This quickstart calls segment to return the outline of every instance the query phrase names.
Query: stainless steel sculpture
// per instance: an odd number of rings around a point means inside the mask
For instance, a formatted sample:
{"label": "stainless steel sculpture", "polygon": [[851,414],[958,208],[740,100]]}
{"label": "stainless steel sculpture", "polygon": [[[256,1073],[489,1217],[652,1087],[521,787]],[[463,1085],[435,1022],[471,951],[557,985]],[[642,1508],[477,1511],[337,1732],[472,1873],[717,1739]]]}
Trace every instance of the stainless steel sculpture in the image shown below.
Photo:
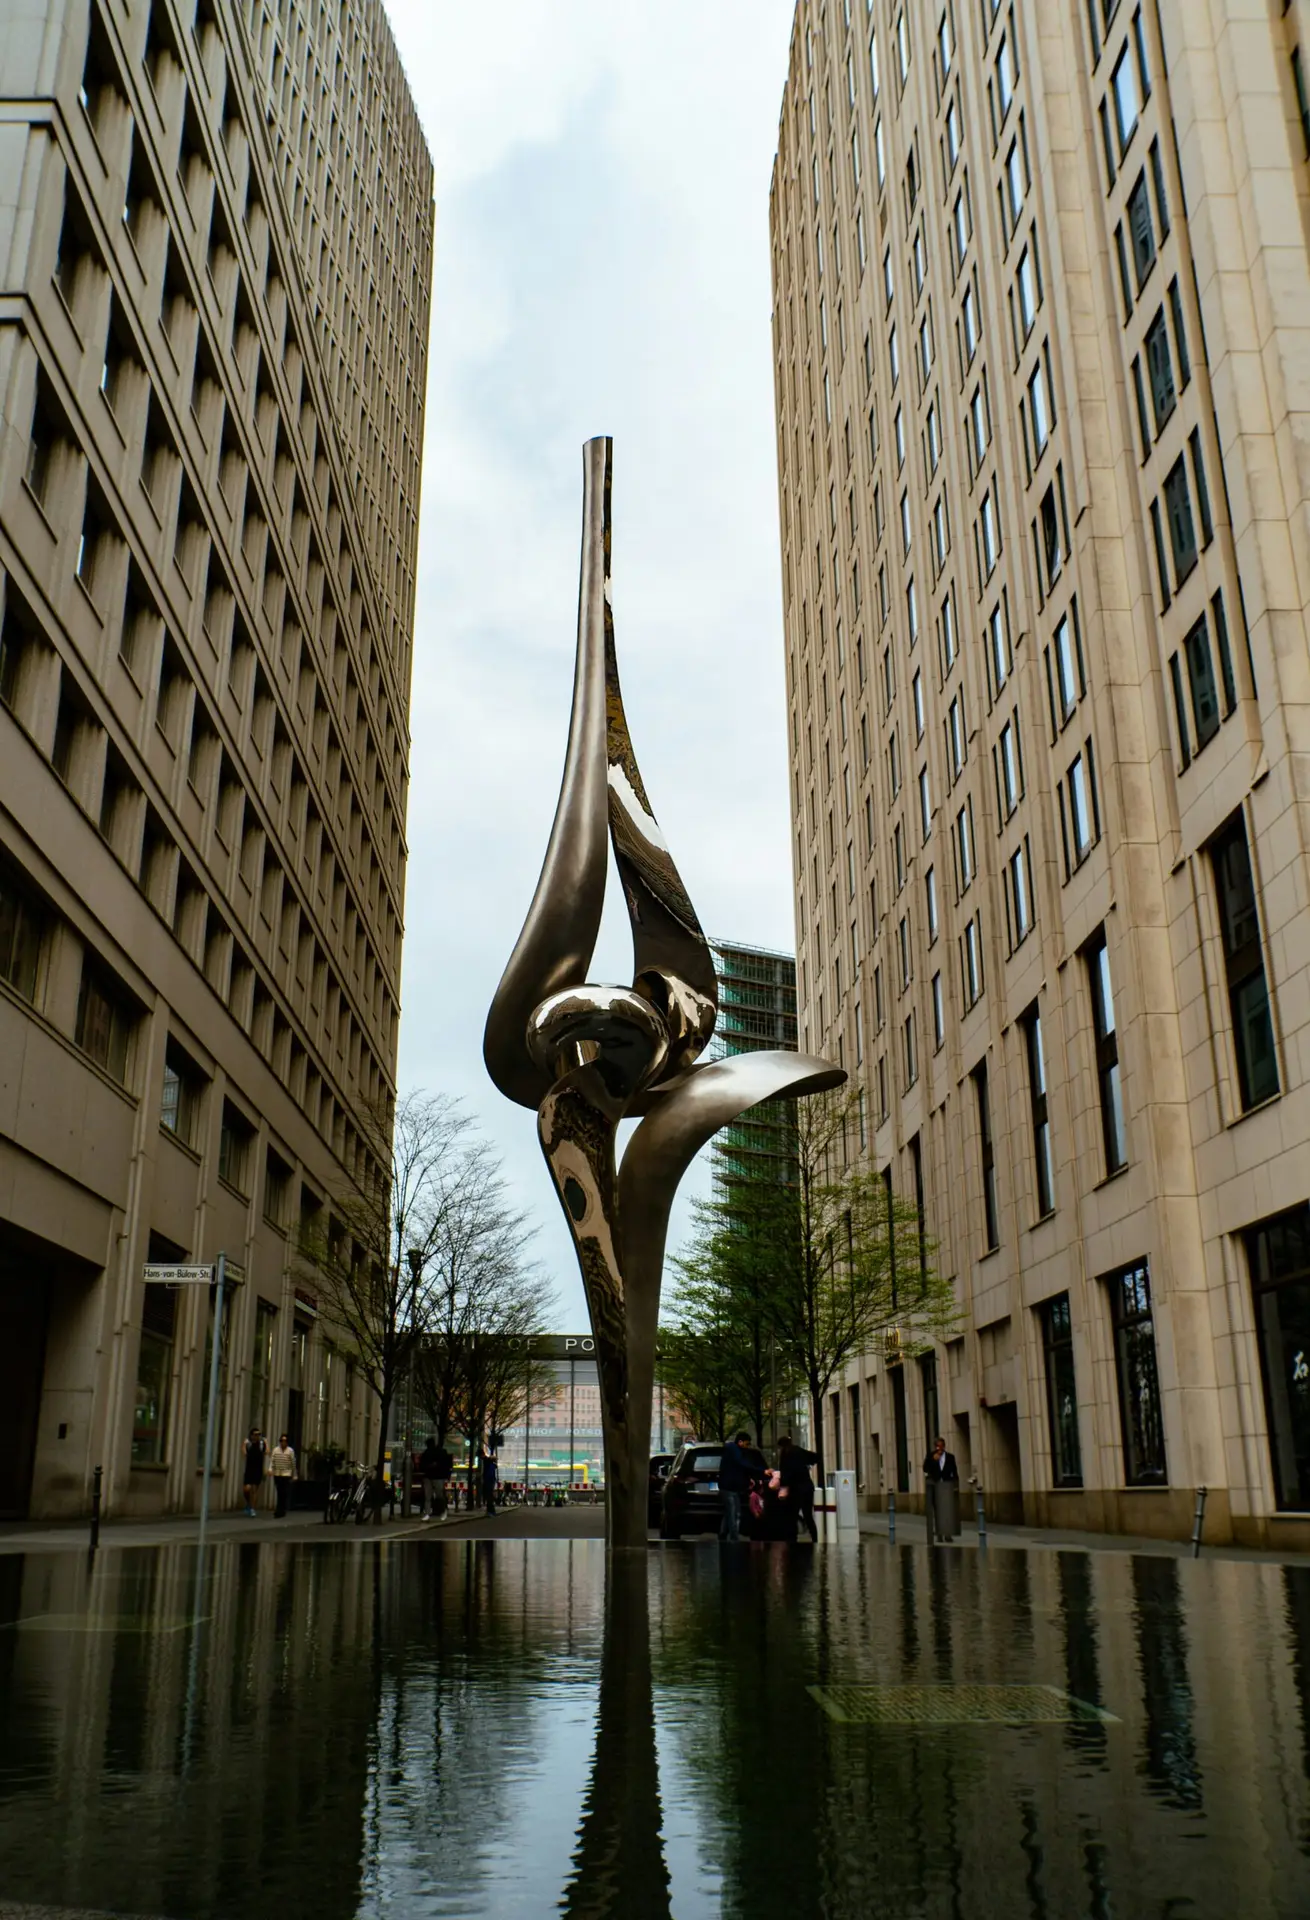
{"label": "stainless steel sculpture", "polygon": [[[714,1030],[718,987],[706,940],[648,801],[629,736],[617,670],[611,601],[610,564],[612,441],[600,437],[586,443],[579,618],[572,715],[562,783],[545,859],[527,919],[490,1007],[483,1052],[491,1079],[507,1097],[538,1111],[539,1138],[573,1236],[596,1343],[605,1451],[609,1545],[645,1547],[649,1433],[660,1288],[669,1213],[678,1182],[698,1150],[721,1127],[761,1100],[809,1094],[842,1083],[846,1074],[822,1059],[778,1050],[696,1064]],[[632,988],[586,983],[602,912],[608,861],[607,834],[612,841],[633,933],[634,976]],[[618,1169],[614,1153],[618,1122],[641,1116]]]}

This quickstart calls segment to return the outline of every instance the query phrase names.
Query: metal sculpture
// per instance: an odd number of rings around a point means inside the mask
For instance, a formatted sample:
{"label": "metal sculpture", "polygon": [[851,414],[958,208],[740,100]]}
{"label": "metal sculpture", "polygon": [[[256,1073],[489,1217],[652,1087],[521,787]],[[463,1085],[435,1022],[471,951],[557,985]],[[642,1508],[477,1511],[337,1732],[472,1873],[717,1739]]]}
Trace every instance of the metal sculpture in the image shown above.
{"label": "metal sculpture", "polygon": [[[612,441],[606,437],[586,442],[579,616],[572,714],[562,783],[545,859],[526,921],[489,1010],[483,1052],[490,1077],[505,1096],[538,1112],[539,1138],[574,1240],[595,1338],[607,1484],[607,1536],[611,1547],[646,1546],[650,1419],[660,1288],[669,1214],[679,1180],[699,1149],[717,1130],[760,1101],[814,1093],[844,1082],[844,1071],[817,1057],[768,1050],[698,1065],[717,1017],[717,982],[707,942],[648,801],[629,736],[616,663],[610,579]],[[633,934],[634,976],[632,988],[586,983],[601,919],[608,864],[607,833],[613,844]],[[618,1124],[623,1118],[641,1118],[618,1168],[614,1151]]]}

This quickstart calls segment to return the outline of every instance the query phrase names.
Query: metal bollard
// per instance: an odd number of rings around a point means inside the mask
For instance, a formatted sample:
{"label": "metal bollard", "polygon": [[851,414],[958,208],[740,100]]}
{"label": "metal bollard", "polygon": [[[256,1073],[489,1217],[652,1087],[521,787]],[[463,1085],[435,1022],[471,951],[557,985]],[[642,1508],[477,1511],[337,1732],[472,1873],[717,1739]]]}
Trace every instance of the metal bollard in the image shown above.
{"label": "metal bollard", "polygon": [[924,1491],[924,1511],[926,1544],[930,1545],[937,1544],[937,1534],[935,1524],[935,1487],[925,1476]]}
{"label": "metal bollard", "polygon": [[984,1494],[980,1483],[975,1480],[975,1508],[979,1548],[985,1550],[987,1542]]}
{"label": "metal bollard", "polygon": [[90,1525],[90,1548],[93,1552],[98,1547],[99,1541],[103,1470],[101,1464],[94,1467]]}
{"label": "metal bollard", "polygon": [[1192,1550],[1193,1558],[1199,1558],[1201,1547],[1205,1508],[1208,1489],[1203,1486],[1196,1488],[1196,1496],[1192,1537]]}
{"label": "metal bollard", "polygon": [[888,1488],[888,1532],[889,1544],[895,1545],[896,1512],[895,1489]]}

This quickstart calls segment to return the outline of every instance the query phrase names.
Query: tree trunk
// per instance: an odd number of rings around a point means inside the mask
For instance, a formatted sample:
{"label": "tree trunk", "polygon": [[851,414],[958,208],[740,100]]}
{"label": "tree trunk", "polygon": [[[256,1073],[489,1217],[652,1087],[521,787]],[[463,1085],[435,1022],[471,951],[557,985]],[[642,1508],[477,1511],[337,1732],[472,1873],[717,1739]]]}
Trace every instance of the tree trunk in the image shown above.
{"label": "tree trunk", "polygon": [[810,1387],[811,1408],[813,1431],[813,1450],[817,1456],[818,1487],[821,1491],[826,1485],[826,1468],[824,1438],[823,1404],[821,1389],[811,1380]]}
{"label": "tree trunk", "polygon": [[382,1492],[384,1484],[385,1464],[389,1418],[394,1395],[394,1388],[389,1388],[380,1398],[380,1425],[375,1468],[374,1490],[375,1494],[373,1518],[375,1524],[380,1524],[382,1515]]}

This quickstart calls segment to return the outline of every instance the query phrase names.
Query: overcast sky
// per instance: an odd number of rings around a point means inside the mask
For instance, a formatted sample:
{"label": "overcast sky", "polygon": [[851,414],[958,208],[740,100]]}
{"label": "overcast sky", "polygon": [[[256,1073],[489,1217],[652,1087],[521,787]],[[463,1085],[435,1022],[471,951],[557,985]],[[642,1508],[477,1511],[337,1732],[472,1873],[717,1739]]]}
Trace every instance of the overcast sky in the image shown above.
{"label": "overcast sky", "polygon": [[[557,1285],[560,1329],[586,1324],[581,1287],[528,1112],[510,1105],[488,1083],[480,1056],[484,1015],[534,889],[556,798],[566,736],[576,624],[583,440],[603,432],[615,437],[613,576],[618,653],[634,744],[652,801],[706,930],[763,945],[793,948],[771,358],[768,196],[792,14],[791,0],[555,0],[504,7],[439,0],[389,0],[389,11],[435,164],[436,234],[417,608],[400,1085],[457,1092],[501,1150],[516,1199],[541,1221],[537,1252]],[[591,978],[630,983],[628,926],[612,875],[612,902]],[[673,1244],[686,1229],[685,1201],[674,1218]]]}

